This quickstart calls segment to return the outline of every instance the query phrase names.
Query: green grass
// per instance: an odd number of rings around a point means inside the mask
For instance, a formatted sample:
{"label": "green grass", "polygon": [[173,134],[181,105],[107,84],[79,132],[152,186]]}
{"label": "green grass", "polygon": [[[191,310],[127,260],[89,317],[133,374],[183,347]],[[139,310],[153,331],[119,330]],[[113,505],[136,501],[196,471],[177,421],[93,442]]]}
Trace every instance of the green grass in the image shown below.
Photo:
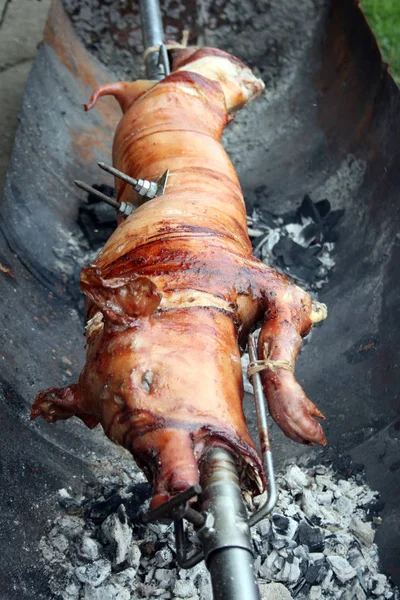
{"label": "green grass", "polygon": [[384,59],[389,64],[390,72],[398,84],[400,84],[400,0],[361,0],[361,7],[376,37]]}

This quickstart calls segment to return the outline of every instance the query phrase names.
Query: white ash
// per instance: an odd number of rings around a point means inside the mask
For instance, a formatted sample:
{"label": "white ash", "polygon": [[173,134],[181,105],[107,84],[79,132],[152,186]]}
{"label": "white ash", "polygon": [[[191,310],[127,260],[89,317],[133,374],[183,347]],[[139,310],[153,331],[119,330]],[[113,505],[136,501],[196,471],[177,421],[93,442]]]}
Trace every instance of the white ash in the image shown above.
{"label": "white ash", "polygon": [[[172,525],[152,523],[145,527],[138,522],[138,514],[129,512],[137,486],[145,486],[145,479],[129,455],[121,450],[121,454],[92,464],[96,482],[90,485],[83,496],[76,497],[70,489],[59,489],[57,500],[59,515],[49,526],[49,530],[40,543],[43,559],[43,568],[48,572],[50,587],[54,598],[65,600],[128,600],[132,598],[206,600],[212,600],[211,588],[208,573],[203,563],[188,571],[177,568],[175,562],[175,541]],[[137,508],[142,512],[148,508],[148,498]]]}
{"label": "white ash", "polygon": [[[209,575],[203,562],[190,570],[179,569],[175,562],[175,541],[172,526],[160,523],[141,525],[137,515],[148,508],[148,499],[138,504],[137,511],[132,513],[132,498],[145,481],[130,457],[125,454],[93,465],[96,480],[81,497],[75,497],[71,490],[60,490],[58,496],[59,513],[40,542],[43,558],[43,567],[48,574],[54,598],[65,600],[124,600],[128,598],[213,600]],[[253,540],[256,558],[255,567],[262,600],[338,598],[344,600],[387,599],[396,600],[400,596],[387,577],[379,571],[378,550],[374,540],[377,519],[369,522],[368,509],[377,499],[377,493],[354,479],[340,479],[333,469],[324,465],[308,468],[291,465],[276,478],[279,492],[278,502],[271,517],[260,522],[253,530]],[[255,506],[263,501],[261,497],[255,500]]]}
{"label": "white ash", "polygon": [[340,479],[331,468],[321,465],[306,469],[291,464],[277,479],[279,494],[278,501],[271,519],[273,526],[267,527],[264,522],[260,523],[253,534],[254,545],[261,555],[257,558],[258,576],[264,580],[283,583],[294,598],[335,598],[364,600],[368,598],[395,599],[399,597],[398,592],[384,574],[379,573],[378,547],[373,543],[376,527],[368,519],[368,506],[377,499],[378,494],[354,479]]}

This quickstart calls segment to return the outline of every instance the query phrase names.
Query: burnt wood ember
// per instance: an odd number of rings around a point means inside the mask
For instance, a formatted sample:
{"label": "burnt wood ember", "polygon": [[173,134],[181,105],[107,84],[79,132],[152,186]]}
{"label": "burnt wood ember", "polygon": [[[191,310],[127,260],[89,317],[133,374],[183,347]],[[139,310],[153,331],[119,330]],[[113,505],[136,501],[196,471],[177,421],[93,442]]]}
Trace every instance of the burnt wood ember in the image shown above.
{"label": "burnt wood ember", "polygon": [[127,487],[122,494],[119,492],[112,493],[107,499],[99,501],[91,502],[85,505],[84,509],[87,516],[96,524],[101,523],[111,514],[115,512],[119,506],[124,505],[132,523],[140,523],[140,513],[142,512],[144,504],[151,498],[151,486],[147,483],[138,483]]}
{"label": "burnt wood ember", "polygon": [[373,521],[375,517],[377,517],[383,510],[385,506],[385,502],[383,500],[379,499],[379,495],[378,498],[373,500],[368,504],[366,506],[366,516],[368,521]]}
{"label": "burnt wood ember", "polygon": [[328,570],[324,567],[325,563],[325,559],[320,559],[322,560],[317,561],[308,567],[305,575],[305,579],[307,583],[312,584],[321,582],[326,575]]}
{"label": "burnt wood ember", "polygon": [[[296,212],[300,216],[308,217],[312,219],[315,223],[320,224],[322,223],[323,219],[327,216],[331,209],[331,206],[329,200],[325,199],[315,202],[314,203],[307,193],[303,199],[302,203]],[[284,215],[282,218],[284,219]]]}
{"label": "burnt wood ember", "polygon": [[305,545],[309,548],[310,552],[319,552],[323,551],[325,546],[324,539],[324,535],[322,531],[317,527],[311,527],[308,523],[304,521],[299,524],[298,533],[298,539],[300,544]]}
{"label": "burnt wood ember", "polygon": [[319,248],[305,248],[288,237],[283,237],[273,246],[272,251],[277,261],[278,266],[283,270],[287,269],[293,276],[297,276],[300,280],[305,280],[311,283],[315,282],[318,278],[319,273],[318,271],[322,264],[320,260],[315,256],[319,252]]}
{"label": "burnt wood ember", "polygon": [[[353,479],[342,479],[338,473],[321,465],[311,468],[301,468],[297,465],[292,465],[278,474],[280,493],[275,514],[259,523],[252,531],[256,557],[255,565],[262,599],[270,600],[273,593],[280,593],[284,599],[297,598],[301,600],[343,598],[362,600],[373,596],[380,600],[398,600],[399,595],[386,576],[379,572],[377,546],[364,536],[360,537],[352,524],[355,518],[360,526],[376,533],[367,521],[367,508],[376,493]],[[202,563],[187,572],[176,568],[173,528],[167,524],[154,523],[144,528],[124,509],[140,496],[139,510],[146,510],[149,499],[142,505],[144,488],[143,476],[124,455],[104,465],[100,462],[94,466],[98,483],[88,489],[89,499],[84,496],[75,500],[83,506],[105,507],[101,495],[113,500],[107,507],[108,515],[104,521],[88,509],[79,516],[60,516],[50,525],[48,534],[42,539],[43,567],[50,574],[52,591],[55,599],[70,600],[119,600],[131,597],[157,599],[187,598],[191,600],[212,600],[208,571]],[[315,502],[322,528],[311,527],[302,507],[302,499],[306,495],[309,503]],[[342,498],[347,498],[352,504],[352,514],[340,514],[339,507]],[[328,488],[332,493],[331,501],[324,504],[318,502]],[[67,493],[64,489],[59,498],[60,508]]]}
{"label": "burnt wood ember", "polygon": [[[104,203],[100,203],[96,199],[96,203],[80,207],[78,219],[78,223],[85,237],[89,243],[92,250],[97,250],[104,245],[104,244],[117,227],[117,219],[115,211],[113,208]],[[97,186],[104,188],[109,186]]]}
{"label": "burnt wood ember", "polygon": [[112,494],[108,499],[92,503],[85,506],[85,513],[94,523],[99,524],[103,522],[107,517],[116,511],[119,506],[124,506],[131,522],[139,525],[141,522],[141,515],[144,506],[151,496],[151,486],[147,483],[140,483],[125,489],[122,497],[119,492]]}
{"label": "burnt wood ember", "polygon": [[295,520],[283,515],[275,514],[272,517],[272,530],[274,539],[273,546],[276,549],[288,546],[294,545],[294,542],[292,545],[291,543],[295,536],[298,528],[298,524]]}

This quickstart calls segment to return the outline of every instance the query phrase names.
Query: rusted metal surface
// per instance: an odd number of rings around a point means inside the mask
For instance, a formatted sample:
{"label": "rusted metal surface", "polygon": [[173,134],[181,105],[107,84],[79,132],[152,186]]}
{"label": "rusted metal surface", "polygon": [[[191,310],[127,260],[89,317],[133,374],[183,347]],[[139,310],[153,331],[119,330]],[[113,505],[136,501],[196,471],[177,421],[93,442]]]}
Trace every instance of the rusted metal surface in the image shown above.
{"label": "rusted metal surface", "polygon": [[[386,503],[383,524],[377,534],[383,567],[398,580],[399,543],[397,530],[400,471],[390,448],[399,431],[398,390],[400,386],[398,309],[400,244],[399,240],[400,94],[381,58],[375,41],[355,1],[329,0],[313,3],[315,25],[297,55],[284,50],[299,46],[299,28],[289,28],[279,43],[267,45],[264,37],[286,22],[270,21],[271,32],[264,32],[273,9],[288,17],[304,3],[276,2],[248,2],[246,19],[241,4],[222,4],[218,16],[209,2],[199,17],[199,6],[188,2],[186,15],[170,17],[178,23],[192,21],[192,38],[220,44],[257,68],[268,83],[266,94],[249,117],[238,118],[225,138],[250,206],[257,201],[277,213],[297,206],[306,192],[317,200],[327,197],[335,208],[345,208],[335,255],[336,268],[319,298],[329,306],[329,317],[302,354],[297,372],[308,393],[327,416],[328,458],[335,448],[363,457],[370,486],[380,490]],[[2,433],[0,444],[4,463],[2,545],[0,588],[7,599],[50,598],[38,561],[38,542],[52,509],[49,500],[58,488],[70,486],[77,476],[90,477],[84,458],[90,450],[106,452],[102,440],[74,422],[51,428],[47,423],[29,423],[27,419],[35,392],[48,386],[69,384],[83,366],[83,315],[78,283],[80,268],[90,260],[90,246],[77,221],[82,198],[72,183],[77,178],[92,184],[112,181],[95,166],[98,159],[110,164],[111,140],[120,112],[112,100],[104,100],[88,115],[81,108],[95,86],[118,79],[110,60],[108,68],[100,63],[76,35],[58,0],[54,0],[43,44],[28,83],[4,197],[0,207],[0,263],[11,270],[15,280],[0,272],[1,299],[2,405]],[[304,450],[272,431],[275,460],[296,456]],[[139,30],[130,37],[118,29],[118,45],[128,40],[133,71],[141,72]],[[292,59],[298,66],[279,88],[281,74]],[[120,3],[123,11],[133,4],[132,28],[137,17],[135,3]],[[374,348],[357,352],[374,339]],[[264,30],[254,34],[257,23],[263,24]],[[73,363],[67,369],[63,357]],[[278,62],[284,54],[289,63]],[[22,526],[13,525],[17,517]]]}

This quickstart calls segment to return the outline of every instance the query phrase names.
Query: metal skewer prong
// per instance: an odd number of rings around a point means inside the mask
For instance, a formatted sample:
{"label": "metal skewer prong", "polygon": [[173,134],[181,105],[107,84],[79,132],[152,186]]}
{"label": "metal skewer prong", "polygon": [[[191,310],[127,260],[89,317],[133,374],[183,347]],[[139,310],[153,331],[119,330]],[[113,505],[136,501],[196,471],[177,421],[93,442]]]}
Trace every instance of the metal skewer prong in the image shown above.
{"label": "metal skewer prong", "polygon": [[117,210],[118,213],[125,217],[129,216],[133,212],[135,208],[133,205],[125,202],[120,203],[92,187],[84,182],[75,179],[74,183],[81,189],[90,194],[92,194],[101,200],[105,202]]}
{"label": "metal skewer prong", "polygon": [[168,169],[156,182],[140,179],[136,179],[129,176],[112,166],[106,164],[102,162],[98,162],[99,167],[112,175],[121,179],[132,186],[137,193],[144,198],[151,199],[164,193],[165,188],[169,172]]}

